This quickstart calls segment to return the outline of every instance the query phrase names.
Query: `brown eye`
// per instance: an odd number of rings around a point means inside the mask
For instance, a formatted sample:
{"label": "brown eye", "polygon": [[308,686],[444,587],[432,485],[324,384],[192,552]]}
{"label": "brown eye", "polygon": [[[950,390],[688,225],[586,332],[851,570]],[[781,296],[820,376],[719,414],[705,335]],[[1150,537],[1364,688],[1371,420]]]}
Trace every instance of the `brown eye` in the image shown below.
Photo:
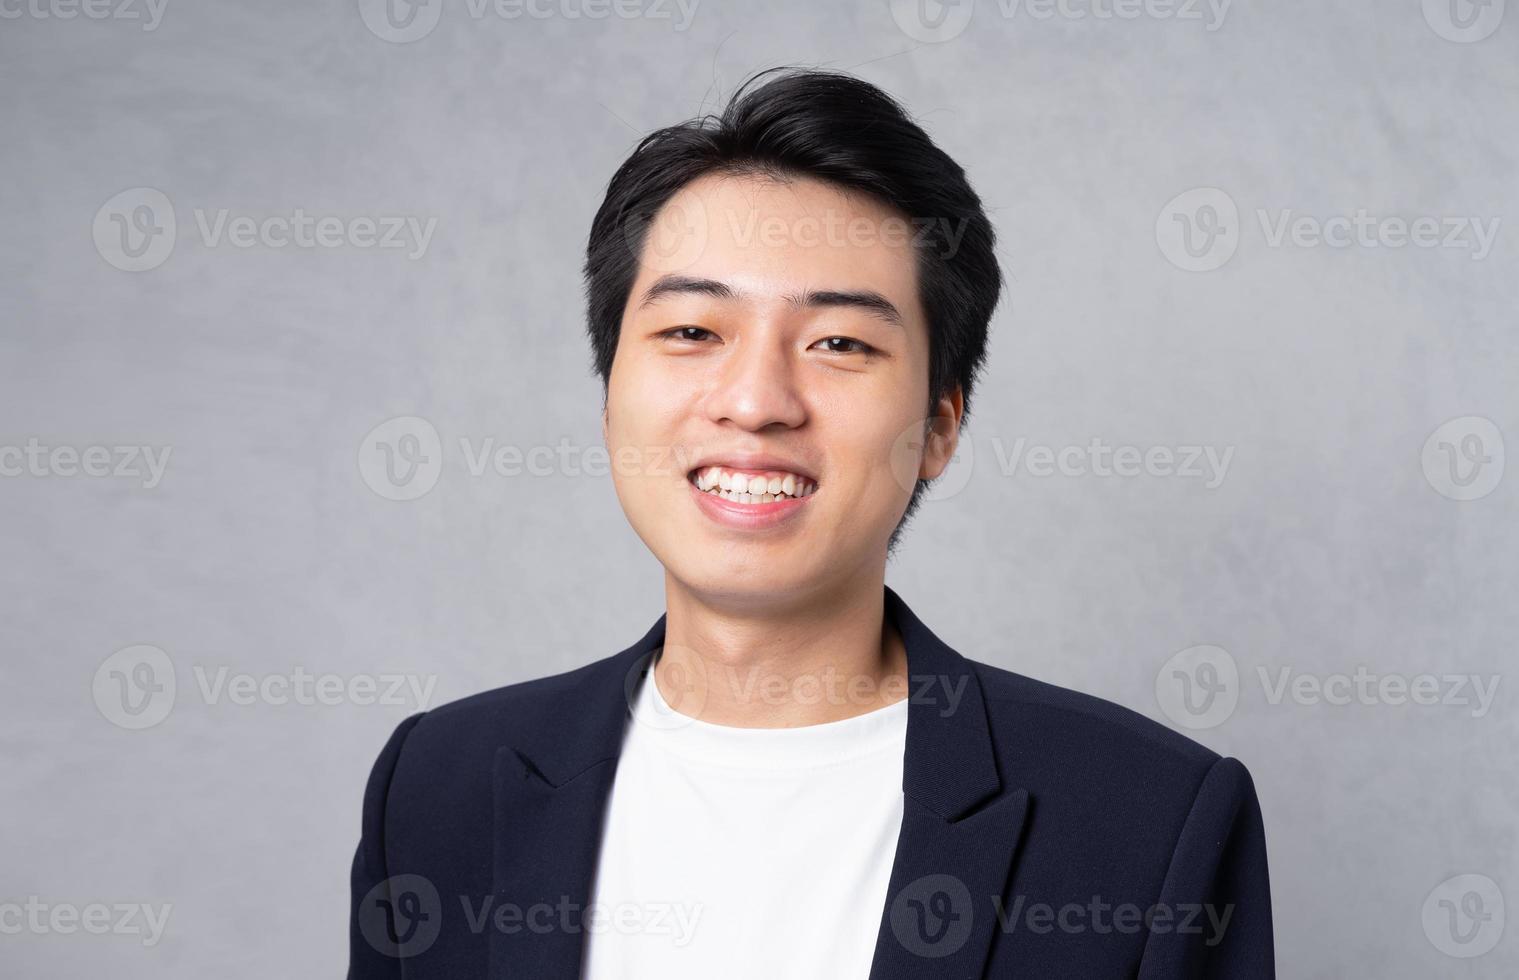
{"label": "brown eye", "polygon": [[841,354],[858,353],[870,353],[873,349],[862,342],[849,337],[831,337],[819,342],[828,352]]}
{"label": "brown eye", "polygon": [[692,326],[682,326],[664,332],[664,336],[674,339],[696,342],[702,341],[712,336],[711,332],[703,328]]}

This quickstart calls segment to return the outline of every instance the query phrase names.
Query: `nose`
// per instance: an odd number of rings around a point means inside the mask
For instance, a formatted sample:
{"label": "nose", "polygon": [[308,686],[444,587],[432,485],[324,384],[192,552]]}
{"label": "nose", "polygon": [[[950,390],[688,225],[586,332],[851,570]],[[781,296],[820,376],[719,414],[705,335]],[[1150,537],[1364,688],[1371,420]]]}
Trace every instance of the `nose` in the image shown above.
{"label": "nose", "polygon": [[713,422],[729,422],[747,431],[760,432],[772,427],[795,428],[803,424],[807,415],[798,387],[796,367],[782,338],[750,330],[730,351],[724,359],[704,400],[704,411]]}

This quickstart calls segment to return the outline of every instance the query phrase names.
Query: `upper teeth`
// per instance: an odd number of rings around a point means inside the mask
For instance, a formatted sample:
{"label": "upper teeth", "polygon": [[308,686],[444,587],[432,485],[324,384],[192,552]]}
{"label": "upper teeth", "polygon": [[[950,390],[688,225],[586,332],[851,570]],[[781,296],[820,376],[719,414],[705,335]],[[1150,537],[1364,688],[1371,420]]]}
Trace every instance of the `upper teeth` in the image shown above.
{"label": "upper teeth", "polygon": [[743,502],[768,502],[782,496],[799,498],[807,496],[816,491],[816,483],[798,475],[782,471],[768,471],[761,473],[738,473],[717,466],[696,470],[694,481],[699,489]]}

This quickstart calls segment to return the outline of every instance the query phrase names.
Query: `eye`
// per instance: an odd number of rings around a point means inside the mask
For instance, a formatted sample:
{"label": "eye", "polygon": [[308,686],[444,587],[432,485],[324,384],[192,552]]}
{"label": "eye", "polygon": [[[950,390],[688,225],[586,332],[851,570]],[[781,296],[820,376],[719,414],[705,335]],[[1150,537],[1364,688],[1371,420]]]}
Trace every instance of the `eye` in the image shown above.
{"label": "eye", "polygon": [[860,341],[847,337],[837,336],[826,338],[812,346],[816,347],[822,345],[824,349],[831,353],[844,354],[857,353],[868,354],[875,353],[875,349]]}
{"label": "eye", "polygon": [[670,339],[694,342],[701,342],[714,336],[711,331],[701,327],[686,325],[665,331],[660,335]]}

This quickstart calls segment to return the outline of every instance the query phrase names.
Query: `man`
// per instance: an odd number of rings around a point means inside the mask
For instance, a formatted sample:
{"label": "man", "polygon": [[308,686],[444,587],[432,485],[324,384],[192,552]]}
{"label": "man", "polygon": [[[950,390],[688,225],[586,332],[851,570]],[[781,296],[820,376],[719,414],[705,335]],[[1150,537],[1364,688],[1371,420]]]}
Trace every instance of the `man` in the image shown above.
{"label": "man", "polygon": [[[1000,288],[991,227],[963,172],[880,90],[846,75],[786,70],[746,83],[721,115],[663,130],[645,139],[613,177],[590,234],[586,266],[591,340],[606,393],[603,422],[617,493],[631,525],[665,568],[666,613],[628,650],[570,673],[493,691],[406,720],[379,755],[365,795],[362,839],[354,863],[351,977],[549,978],[1272,977],[1274,963],[1264,831],[1247,770],[1123,708],[965,659],[936,637],[883,582],[889,552],[923,489],[953,458]],[[589,583],[617,569],[587,568]]]}

